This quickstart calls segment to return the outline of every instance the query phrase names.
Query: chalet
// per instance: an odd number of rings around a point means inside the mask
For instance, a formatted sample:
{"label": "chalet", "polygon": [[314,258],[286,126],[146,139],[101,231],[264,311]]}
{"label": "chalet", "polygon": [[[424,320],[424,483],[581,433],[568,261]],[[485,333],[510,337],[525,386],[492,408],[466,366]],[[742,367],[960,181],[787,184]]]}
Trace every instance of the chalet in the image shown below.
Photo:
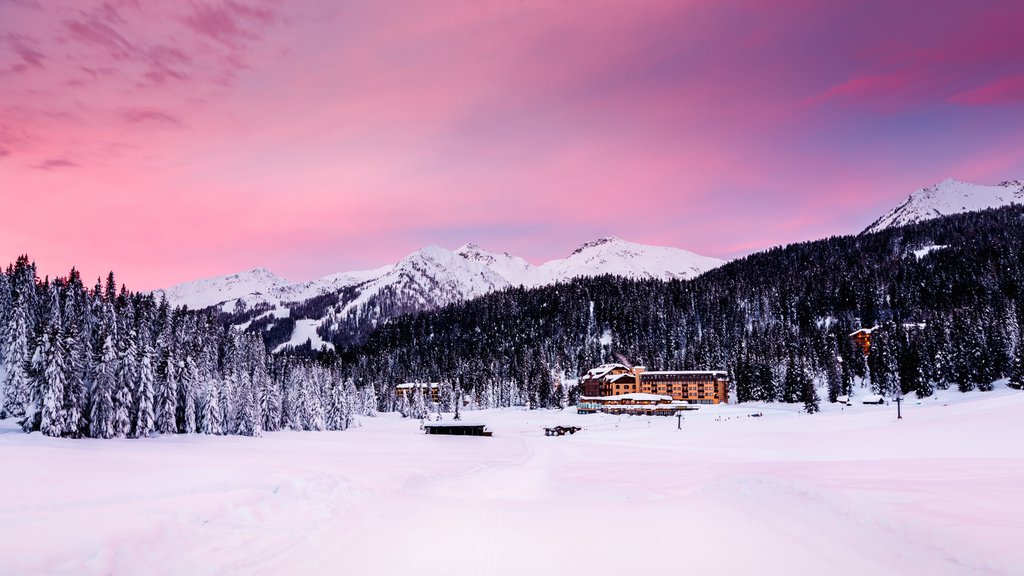
{"label": "chalet", "polygon": [[604,396],[611,395],[613,389],[610,385],[610,379],[623,375],[632,375],[632,370],[628,367],[622,364],[604,364],[589,371],[580,378],[580,385],[584,396]]}
{"label": "chalet", "polygon": [[670,396],[644,393],[628,393],[616,395],[589,397],[581,397],[577,404],[577,412],[581,414],[603,413],[614,414],[648,415],[671,416],[682,410],[695,410],[699,408],[685,401],[675,400]]}
{"label": "chalet", "polygon": [[635,394],[662,395],[677,401],[685,401],[691,404],[714,404],[728,402],[729,381],[725,371],[647,371],[645,367],[639,366],[631,368],[621,364],[605,364],[589,371],[581,379],[584,397],[594,398]]}
{"label": "chalet", "polygon": [[871,395],[864,395],[861,399],[862,404],[866,404],[881,405],[885,403],[885,400],[883,396],[875,394]]}
{"label": "chalet", "polygon": [[849,334],[849,337],[856,346],[859,347],[863,355],[867,356],[870,352],[871,334],[875,328],[862,328]]}
{"label": "chalet", "polygon": [[403,383],[396,386],[396,398],[399,400],[410,398],[413,391],[417,390],[425,396],[429,393],[429,400],[434,403],[439,403],[439,383]]}

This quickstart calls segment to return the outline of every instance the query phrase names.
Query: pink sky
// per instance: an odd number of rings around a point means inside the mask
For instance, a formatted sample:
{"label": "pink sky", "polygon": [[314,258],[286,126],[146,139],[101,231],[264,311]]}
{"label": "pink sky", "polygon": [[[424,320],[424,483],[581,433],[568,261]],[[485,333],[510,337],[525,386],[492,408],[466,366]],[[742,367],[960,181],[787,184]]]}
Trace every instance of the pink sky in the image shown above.
{"label": "pink sky", "polygon": [[146,289],[262,266],[295,280],[388,263],[429,243],[453,248],[468,241],[540,262],[565,255],[582,242],[608,234],[727,258],[782,243],[857,232],[912,191],[950,176],[983,184],[1024,177],[1024,3],[1016,1],[712,0],[705,1],[493,0],[186,2],[0,0],[0,262],[28,253],[46,274],[64,274],[74,264],[89,278],[112,270],[133,289]]}

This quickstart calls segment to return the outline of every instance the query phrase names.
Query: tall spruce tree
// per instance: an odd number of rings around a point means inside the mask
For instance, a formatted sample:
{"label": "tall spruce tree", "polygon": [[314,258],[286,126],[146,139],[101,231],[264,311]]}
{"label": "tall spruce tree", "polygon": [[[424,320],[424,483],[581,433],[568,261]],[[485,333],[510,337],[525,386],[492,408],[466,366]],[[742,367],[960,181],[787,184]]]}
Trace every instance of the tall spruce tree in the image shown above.
{"label": "tall spruce tree", "polygon": [[90,425],[90,436],[94,438],[111,438],[115,436],[115,413],[113,401],[113,395],[116,382],[115,372],[116,368],[116,355],[112,336],[108,334],[102,338],[102,346],[99,352],[99,361],[96,367],[91,396]]}

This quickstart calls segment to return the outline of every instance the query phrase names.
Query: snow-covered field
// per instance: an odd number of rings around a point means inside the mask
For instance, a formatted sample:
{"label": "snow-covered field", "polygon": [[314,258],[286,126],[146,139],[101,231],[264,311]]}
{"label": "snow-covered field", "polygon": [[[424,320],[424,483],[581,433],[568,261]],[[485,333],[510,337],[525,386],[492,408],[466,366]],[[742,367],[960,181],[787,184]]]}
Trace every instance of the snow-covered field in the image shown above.
{"label": "snow-covered field", "polygon": [[[279,432],[261,438],[181,436],[142,440],[65,440],[22,435],[9,420],[0,424],[0,574],[467,574],[816,574],[1024,574],[1024,395],[1002,387],[991,394],[940,392],[940,397],[905,403],[903,421],[895,420],[895,406],[824,406],[824,412],[810,417],[789,406],[721,406],[687,414],[680,432],[675,418],[577,415],[572,411],[497,410],[467,414],[465,420],[486,422],[493,438],[426,436],[415,422],[388,415],[363,419],[361,428],[335,433]],[[574,436],[544,437],[543,425],[578,424],[586,428]]]}

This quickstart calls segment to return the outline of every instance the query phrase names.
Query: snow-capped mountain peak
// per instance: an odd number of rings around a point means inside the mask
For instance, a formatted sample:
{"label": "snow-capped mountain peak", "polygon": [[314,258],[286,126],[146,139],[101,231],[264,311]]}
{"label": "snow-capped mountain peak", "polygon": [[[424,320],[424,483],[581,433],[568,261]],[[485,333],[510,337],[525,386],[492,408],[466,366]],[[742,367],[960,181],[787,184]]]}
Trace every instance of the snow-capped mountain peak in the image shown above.
{"label": "snow-capped mountain peak", "polygon": [[609,274],[633,278],[685,279],[694,277],[724,264],[724,260],[702,256],[677,248],[645,245],[626,241],[614,236],[608,236],[582,244],[568,258],[549,262],[541,266],[551,278],[562,279]]}
{"label": "snow-capped mountain peak", "polygon": [[952,178],[948,178],[936,184],[917,190],[902,203],[881,217],[865,230],[865,233],[877,232],[892,227],[901,226],[952,214],[984,210],[1016,203],[1024,203],[1024,184],[1019,180],[1007,180],[995,186],[981,185],[959,181]]}
{"label": "snow-capped mountain peak", "polygon": [[590,249],[599,247],[604,245],[620,243],[627,243],[616,236],[607,236],[592,241],[586,242],[576,249],[574,250],[572,254],[576,254],[581,253]]}
{"label": "snow-capped mountain peak", "polygon": [[499,253],[488,251],[475,244],[469,243],[457,249],[454,253],[469,261],[476,262],[503,277],[509,285],[537,286],[546,283],[545,279],[540,277],[538,268],[522,258],[512,255],[507,252]]}

